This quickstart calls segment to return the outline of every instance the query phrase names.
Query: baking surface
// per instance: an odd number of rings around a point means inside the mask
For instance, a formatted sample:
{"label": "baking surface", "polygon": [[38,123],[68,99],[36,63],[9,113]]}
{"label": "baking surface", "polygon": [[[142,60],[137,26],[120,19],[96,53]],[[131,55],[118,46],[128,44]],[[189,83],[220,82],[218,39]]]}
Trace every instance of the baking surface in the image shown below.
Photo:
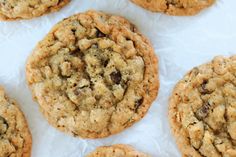
{"label": "baking surface", "polygon": [[[32,157],[83,157],[98,146],[116,144],[120,143],[132,145],[141,151],[146,152],[155,157],[179,157],[180,155],[170,131],[167,114],[169,96],[175,84],[187,71],[196,66],[211,60],[215,55],[223,55],[228,56],[236,54],[236,12],[235,8],[236,4],[236,0],[218,0],[216,4],[212,7],[203,11],[195,17],[173,17],[162,14],[146,11],[126,0],[74,0],[59,12],[51,14],[31,20],[25,20],[13,22],[0,22],[0,84],[5,86],[8,96],[17,100],[25,114],[30,126],[33,137],[33,146]],[[72,137],[58,131],[54,128],[50,126],[39,111],[38,105],[33,101],[25,80],[25,63],[27,58],[38,42],[42,39],[55,23],[70,15],[88,10],[89,9],[95,9],[124,16],[137,26],[139,30],[149,38],[153,44],[156,53],[159,57],[160,75],[161,85],[158,97],[145,117],[141,121],[119,134],[104,139],[94,140],[88,140]]]}

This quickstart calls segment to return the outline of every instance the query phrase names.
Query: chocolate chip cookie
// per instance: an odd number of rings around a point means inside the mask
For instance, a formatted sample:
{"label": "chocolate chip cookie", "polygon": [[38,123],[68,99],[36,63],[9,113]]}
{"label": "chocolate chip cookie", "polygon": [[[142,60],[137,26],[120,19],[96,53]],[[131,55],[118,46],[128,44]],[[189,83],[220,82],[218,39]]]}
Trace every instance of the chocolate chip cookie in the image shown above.
{"label": "chocolate chip cookie", "polygon": [[31,18],[40,16],[44,14],[57,11],[71,1],[69,0],[0,0],[0,20],[4,20],[3,21],[7,20],[26,19],[31,19]]}
{"label": "chocolate chip cookie", "polygon": [[194,15],[200,12],[201,10],[210,6],[216,1],[214,0],[130,0],[134,3],[144,8],[154,12],[162,12],[170,15],[179,16],[190,15]]}
{"label": "chocolate chip cookie", "polygon": [[135,150],[130,146],[129,145],[117,144],[119,145],[107,146],[99,147],[93,152],[86,156],[89,157],[151,157],[148,155]]}
{"label": "chocolate chip cookie", "polygon": [[39,104],[42,112],[50,124],[62,131],[85,138],[102,138],[119,132],[123,130],[143,118],[157,95],[159,86],[157,58],[149,41],[142,35],[138,31],[134,25],[122,17],[107,14],[95,11],[90,11],[79,14],[70,17],[57,24],[49,33],[38,45],[28,60],[26,70],[28,83],[32,91],[34,97]]}
{"label": "chocolate chip cookie", "polygon": [[211,62],[192,69],[176,86],[170,99],[169,114],[170,124],[178,145],[183,156],[206,157],[232,157],[236,156],[236,55],[229,58],[219,56],[214,58]]}
{"label": "chocolate chip cookie", "polygon": [[16,102],[8,98],[5,94],[4,90],[0,86],[0,157],[30,157],[31,155],[31,145],[32,143],[30,131],[29,131],[27,123],[23,114],[16,103]]}

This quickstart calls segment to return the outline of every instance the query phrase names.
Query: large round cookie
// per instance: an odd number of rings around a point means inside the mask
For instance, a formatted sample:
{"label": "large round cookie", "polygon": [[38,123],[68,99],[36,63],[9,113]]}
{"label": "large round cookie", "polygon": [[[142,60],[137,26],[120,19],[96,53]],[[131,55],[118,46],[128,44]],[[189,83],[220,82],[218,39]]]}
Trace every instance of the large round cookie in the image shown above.
{"label": "large round cookie", "polygon": [[24,116],[15,101],[8,99],[4,92],[3,88],[0,87],[0,157],[30,157],[31,155],[31,147],[32,143],[31,134],[28,128],[28,126]]}
{"label": "large round cookie", "polygon": [[107,146],[99,147],[94,151],[85,157],[150,157],[149,155],[145,154],[135,150],[135,149],[128,145],[118,144],[117,145]]}
{"label": "large round cookie", "polygon": [[117,133],[130,126],[139,120],[144,117],[150,106],[156,97],[159,86],[157,67],[157,60],[152,47],[148,40],[139,33],[133,24],[121,17],[94,11],[88,11],[88,12],[75,15],[64,20],[56,25],[42,41],[38,44],[33,53],[29,58],[26,69],[28,83],[32,90],[33,95],[39,104],[42,112],[49,122],[51,124],[62,131],[86,138],[99,138],[108,136]]}
{"label": "large round cookie", "polygon": [[187,15],[194,15],[201,11],[201,10],[210,6],[216,1],[214,0],[131,0],[131,1],[144,8],[154,12],[163,12],[170,15],[180,16]]}
{"label": "large round cookie", "polygon": [[7,20],[26,19],[31,19],[31,18],[40,16],[47,13],[56,11],[60,9],[68,3],[71,1],[69,0],[0,0],[0,20],[4,20],[3,21]]}
{"label": "large round cookie", "polygon": [[236,157],[236,56],[232,56],[231,58],[215,57],[210,63],[204,64],[191,70],[176,86],[170,99],[169,114],[171,128],[181,152],[182,152],[183,156],[202,157]]}

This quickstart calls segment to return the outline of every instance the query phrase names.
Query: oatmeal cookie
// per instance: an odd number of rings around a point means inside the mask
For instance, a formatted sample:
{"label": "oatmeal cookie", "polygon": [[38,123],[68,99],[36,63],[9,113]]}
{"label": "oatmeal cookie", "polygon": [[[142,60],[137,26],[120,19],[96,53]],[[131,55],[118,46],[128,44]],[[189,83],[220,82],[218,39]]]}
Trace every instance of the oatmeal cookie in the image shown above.
{"label": "oatmeal cookie", "polygon": [[31,19],[31,18],[40,16],[44,14],[57,11],[63,7],[68,3],[71,1],[69,0],[0,0],[0,20],[7,21],[7,20],[26,19]]}
{"label": "oatmeal cookie", "polygon": [[8,98],[5,94],[4,90],[0,86],[0,157],[30,157],[31,155],[31,147],[32,143],[31,134],[28,128],[28,126],[24,116],[22,112],[19,108],[15,101],[12,100]]}
{"label": "oatmeal cookie", "polygon": [[86,156],[87,157],[151,157],[148,155],[135,150],[130,146],[129,145],[117,144],[118,145],[107,146],[99,147],[93,152]]}
{"label": "oatmeal cookie", "polygon": [[136,27],[124,18],[95,11],[87,11],[70,17],[57,24],[49,33],[38,45],[28,60],[26,68],[27,79],[34,97],[39,104],[42,112],[50,124],[62,131],[85,138],[99,138],[108,136],[119,132],[123,130],[143,118],[157,95],[159,84],[157,66],[157,58],[149,41],[137,31]]}
{"label": "oatmeal cookie", "polygon": [[190,15],[194,15],[200,12],[201,10],[210,6],[216,1],[214,0],[130,0],[134,3],[144,8],[154,12],[163,12],[170,15],[179,16]]}
{"label": "oatmeal cookie", "polygon": [[183,156],[202,157],[236,157],[236,55],[229,58],[219,56],[214,58],[211,62],[192,69],[176,86],[170,99],[169,112],[169,118],[173,134],[175,137],[178,145]]}

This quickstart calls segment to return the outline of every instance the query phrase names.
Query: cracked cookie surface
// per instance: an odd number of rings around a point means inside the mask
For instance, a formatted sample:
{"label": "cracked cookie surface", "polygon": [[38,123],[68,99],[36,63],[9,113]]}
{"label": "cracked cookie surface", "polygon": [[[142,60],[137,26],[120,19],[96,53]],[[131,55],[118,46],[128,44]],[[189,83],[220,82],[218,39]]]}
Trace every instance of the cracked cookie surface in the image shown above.
{"label": "cracked cookie surface", "polygon": [[201,10],[210,6],[216,1],[214,0],[131,0],[131,1],[140,6],[151,11],[156,12],[162,12],[170,15],[179,16],[190,15],[194,15],[201,11]]}
{"label": "cracked cookie surface", "polygon": [[3,88],[0,87],[0,157],[30,157],[31,155],[31,145],[32,143],[31,134],[28,128],[28,126],[24,116],[22,112],[19,108],[17,104],[12,100],[8,99],[4,92]]}
{"label": "cracked cookie surface", "polygon": [[69,0],[0,0],[0,20],[7,21],[7,20],[26,19],[30,19],[34,17],[42,16],[42,15],[47,13],[54,12],[60,9],[68,3],[71,1]]}
{"label": "cracked cookie surface", "polygon": [[236,156],[236,55],[229,58],[218,56],[213,59],[210,63],[204,64],[191,70],[176,86],[171,96],[169,110],[169,116],[171,127],[177,143],[183,156],[203,157],[232,157]]}
{"label": "cracked cookie surface", "polygon": [[135,149],[128,145],[118,144],[117,145],[107,146],[98,147],[97,149],[85,157],[150,157],[149,155],[145,154],[135,150]]}
{"label": "cracked cookie surface", "polygon": [[156,97],[159,86],[157,60],[152,47],[148,40],[140,34],[132,24],[124,18],[95,11],[89,11],[84,13],[78,14],[70,17],[57,24],[49,33],[38,45],[28,60],[26,70],[28,83],[36,100],[39,104],[42,112],[50,124],[62,131],[78,136],[86,138],[99,138],[108,136],[119,132],[143,118]]}

